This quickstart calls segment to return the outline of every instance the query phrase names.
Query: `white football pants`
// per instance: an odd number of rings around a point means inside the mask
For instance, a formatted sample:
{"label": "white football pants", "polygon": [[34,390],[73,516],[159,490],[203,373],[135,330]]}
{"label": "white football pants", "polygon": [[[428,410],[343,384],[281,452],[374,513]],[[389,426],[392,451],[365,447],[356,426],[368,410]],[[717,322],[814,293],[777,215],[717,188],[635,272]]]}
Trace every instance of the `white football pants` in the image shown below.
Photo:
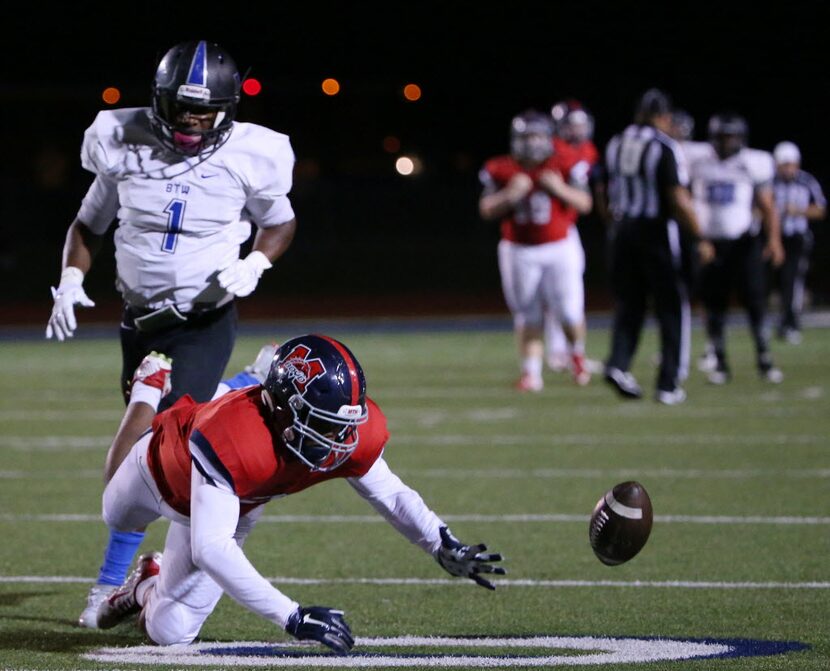
{"label": "white football pants", "polygon": [[[121,531],[134,531],[162,517],[169,519],[170,523],[162,558],[163,569],[145,596],[143,615],[148,636],[158,645],[188,644],[193,640],[223,594],[222,588],[206,573],[193,563],[190,534],[189,519],[171,508],[162,498],[147,465],[146,455],[151,436],[149,432],[138,440],[105,489],[103,496],[103,518],[108,527]],[[234,538],[240,547],[262,512],[264,506],[259,506],[240,518]]]}
{"label": "white football pants", "polygon": [[505,240],[499,241],[498,252],[499,266],[504,296],[517,327],[530,326],[541,328],[545,310],[552,312],[561,324],[578,325],[584,321],[584,289],[583,278],[585,263],[584,251],[576,228],[572,226],[563,240],[537,245],[523,245]]}

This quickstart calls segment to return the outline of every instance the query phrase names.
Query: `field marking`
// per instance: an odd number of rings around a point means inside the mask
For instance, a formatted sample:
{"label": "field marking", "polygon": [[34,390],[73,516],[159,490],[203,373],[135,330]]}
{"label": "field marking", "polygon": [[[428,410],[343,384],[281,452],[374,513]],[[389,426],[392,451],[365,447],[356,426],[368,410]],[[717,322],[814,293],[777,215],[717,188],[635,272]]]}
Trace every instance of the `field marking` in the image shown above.
{"label": "field marking", "polygon": [[[702,515],[654,515],[654,521],[662,523],[722,524],[733,525],[746,524],[791,525],[830,525],[830,517],[806,516],[724,516]],[[448,514],[440,516],[447,522],[502,523],[566,523],[573,522],[584,523],[589,521],[589,514],[552,514],[505,514],[497,515],[475,514]],[[358,524],[377,523],[387,523],[385,519],[377,515],[263,515],[258,522],[285,524],[302,523],[354,523]],[[102,522],[101,514],[69,513],[37,514],[21,513],[0,513],[0,521],[7,522]]]}
{"label": "field marking", "polygon": [[[769,478],[816,479],[830,478],[830,468],[790,469],[706,469],[654,468],[650,469],[628,468],[599,469],[595,468],[537,468],[529,469],[507,468],[437,468],[431,469],[409,468],[397,468],[396,472],[401,476],[437,479],[573,479],[577,478],[592,479],[610,478],[625,479],[641,479],[645,478],[666,479],[744,480]],[[0,470],[0,479],[16,480],[37,479],[102,479],[101,469],[51,469],[19,470]]]}
{"label": "field marking", "polygon": [[104,451],[112,444],[113,435],[73,436],[45,435],[47,436],[3,436],[0,440],[0,447],[25,452],[49,452],[82,451],[87,450]]}
{"label": "field marking", "polygon": [[[579,666],[598,666],[666,661],[777,655],[810,648],[803,643],[788,641],[760,641],[748,639],[689,639],[656,637],[642,638],[595,636],[534,636],[477,637],[412,636],[356,638],[356,648],[347,656],[332,655],[316,644],[260,642],[201,642],[183,646],[160,647],[156,646],[115,647],[103,648],[82,654],[82,658],[103,663],[166,664],[194,666],[261,667],[395,668],[399,667],[480,668]],[[375,652],[370,648],[389,649],[383,652]],[[419,648],[433,649],[429,652],[418,652]]]}
{"label": "field marking", "polygon": [[[677,580],[655,581],[572,580],[562,579],[497,579],[498,587],[565,588],[582,588],[605,587],[630,588],[704,589],[725,590],[823,590],[830,589],[830,582],[815,581],[797,582],[772,581],[766,582],[736,581],[689,581]],[[310,578],[279,576],[266,578],[269,582],[279,585],[360,585],[385,586],[446,586],[475,587],[474,582],[447,578]],[[0,575],[0,584],[89,584],[94,578],[90,576],[64,576]]]}
{"label": "field marking", "polygon": [[[390,443],[395,444],[449,447],[462,447],[488,445],[572,447],[570,446],[619,446],[638,445],[716,447],[722,445],[753,446],[763,445],[782,446],[805,445],[825,445],[828,439],[822,434],[762,434],[740,435],[709,433],[662,436],[649,435],[636,437],[617,433],[606,435],[595,433],[561,434],[554,433],[530,436],[515,433],[509,434],[488,434],[484,436],[446,433],[425,435],[406,433],[393,433]],[[0,437],[0,447],[27,452],[47,452],[73,450],[95,450],[106,449],[112,443],[112,435],[59,435],[52,434],[40,436],[9,435]]]}
{"label": "field marking", "polygon": [[25,421],[48,422],[84,421],[88,420],[103,421],[113,421],[118,422],[124,415],[123,409],[103,410],[77,409],[54,410],[32,409],[5,409],[0,412],[0,421]]}

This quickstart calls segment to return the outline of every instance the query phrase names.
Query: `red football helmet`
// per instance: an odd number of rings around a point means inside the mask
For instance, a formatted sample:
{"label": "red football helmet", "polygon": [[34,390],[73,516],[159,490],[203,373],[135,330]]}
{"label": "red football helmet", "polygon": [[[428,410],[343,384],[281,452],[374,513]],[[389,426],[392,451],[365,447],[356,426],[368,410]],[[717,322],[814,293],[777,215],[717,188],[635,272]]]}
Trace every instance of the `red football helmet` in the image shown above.
{"label": "red football helmet", "polygon": [[555,104],[550,108],[556,134],[570,144],[577,145],[587,141],[592,140],[594,132],[594,118],[583,106],[578,100],[568,99]]}
{"label": "red football helmet", "polygon": [[551,156],[553,149],[552,141],[553,135],[553,126],[549,117],[535,110],[530,109],[519,114],[512,119],[510,140],[511,154],[517,161],[535,164],[541,163]]}

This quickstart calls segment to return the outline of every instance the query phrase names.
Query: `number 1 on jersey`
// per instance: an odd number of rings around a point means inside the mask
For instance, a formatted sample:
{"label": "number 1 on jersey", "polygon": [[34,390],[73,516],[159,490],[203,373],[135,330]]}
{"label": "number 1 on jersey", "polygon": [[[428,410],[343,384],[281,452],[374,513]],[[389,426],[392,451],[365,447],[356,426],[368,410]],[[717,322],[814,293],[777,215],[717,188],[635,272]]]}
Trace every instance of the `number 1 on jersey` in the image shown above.
{"label": "number 1 on jersey", "polygon": [[167,225],[167,230],[163,237],[162,246],[162,251],[174,254],[179,233],[182,231],[186,201],[178,199],[172,199],[164,210],[167,215],[168,220]]}

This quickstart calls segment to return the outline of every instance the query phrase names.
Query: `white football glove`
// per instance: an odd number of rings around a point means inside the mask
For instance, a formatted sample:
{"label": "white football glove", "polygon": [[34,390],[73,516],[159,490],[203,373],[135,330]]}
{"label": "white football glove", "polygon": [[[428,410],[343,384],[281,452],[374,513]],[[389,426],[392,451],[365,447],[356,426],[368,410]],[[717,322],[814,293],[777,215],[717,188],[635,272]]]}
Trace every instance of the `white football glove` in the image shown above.
{"label": "white football glove", "polygon": [[54,335],[60,342],[72,337],[77,327],[77,323],[74,312],[75,304],[85,307],[94,307],[95,303],[87,296],[82,286],[84,274],[79,268],[69,266],[62,273],[58,288],[50,287],[54,301],[53,309],[46,330],[46,338],[50,339]]}
{"label": "white football glove", "polygon": [[480,574],[485,573],[503,575],[507,572],[501,567],[494,566],[490,563],[503,560],[501,553],[486,553],[487,548],[485,544],[480,544],[472,546],[463,544],[456,538],[452,534],[445,525],[439,528],[442,544],[435,554],[436,561],[449,573],[454,576],[469,578],[479,585],[491,590],[495,590],[495,586]]}
{"label": "white football glove", "polygon": [[237,260],[218,274],[217,279],[220,286],[227,291],[239,297],[247,296],[254,291],[263,272],[273,266],[263,252],[253,251],[246,258]]}

